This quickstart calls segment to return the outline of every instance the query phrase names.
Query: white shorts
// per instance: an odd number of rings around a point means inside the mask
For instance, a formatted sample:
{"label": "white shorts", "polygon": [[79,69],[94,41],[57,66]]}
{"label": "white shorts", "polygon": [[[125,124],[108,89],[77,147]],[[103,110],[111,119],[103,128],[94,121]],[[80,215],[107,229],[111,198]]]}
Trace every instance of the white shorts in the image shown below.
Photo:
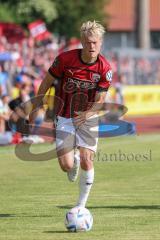
{"label": "white shorts", "polygon": [[58,116],[57,118],[56,127],[56,146],[57,150],[66,149],[71,149],[68,151],[72,150],[77,147],[82,147],[87,148],[95,152],[96,152],[97,148],[98,140],[98,128],[99,130],[98,123],[98,115],[95,115],[86,120],[86,122],[82,124],[78,127],[74,126],[73,119],[74,118],[66,118]]}

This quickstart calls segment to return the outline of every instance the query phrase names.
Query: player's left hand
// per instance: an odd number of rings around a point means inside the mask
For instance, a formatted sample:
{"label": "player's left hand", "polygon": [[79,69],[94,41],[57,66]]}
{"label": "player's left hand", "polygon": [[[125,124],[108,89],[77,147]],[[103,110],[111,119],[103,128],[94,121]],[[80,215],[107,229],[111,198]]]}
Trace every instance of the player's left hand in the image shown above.
{"label": "player's left hand", "polygon": [[83,124],[90,116],[89,112],[87,111],[83,111],[85,112],[75,112],[77,116],[75,117],[74,117],[73,121],[74,125],[79,126]]}

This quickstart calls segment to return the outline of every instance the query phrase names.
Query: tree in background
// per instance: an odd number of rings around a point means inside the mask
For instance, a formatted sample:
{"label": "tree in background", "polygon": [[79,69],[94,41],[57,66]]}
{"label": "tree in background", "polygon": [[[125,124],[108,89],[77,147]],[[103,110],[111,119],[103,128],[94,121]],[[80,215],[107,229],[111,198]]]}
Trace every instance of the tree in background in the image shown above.
{"label": "tree in background", "polygon": [[6,2],[6,3],[1,0],[0,3],[0,22],[14,22],[14,23],[16,22],[15,19],[14,9],[11,7],[10,8],[10,4]]}
{"label": "tree in background", "polygon": [[79,28],[82,22],[88,20],[94,20],[94,19],[103,23],[104,17],[104,12],[103,10],[105,5],[110,0],[37,0],[0,0],[0,21],[11,22],[17,23],[22,25],[26,27],[28,23],[38,19],[41,19],[45,21],[50,31],[64,37],[68,39],[73,36],[79,36]]}
{"label": "tree in background", "polygon": [[4,0],[0,0],[0,21],[6,21],[4,22],[11,21],[20,24],[24,26],[25,26],[35,20],[39,19],[43,19],[46,23],[50,23],[51,22],[55,19],[57,18],[57,12],[55,4],[55,1],[49,0]]}
{"label": "tree in background", "polygon": [[61,35],[67,37],[65,38],[69,38],[73,36],[79,36],[79,30],[80,26],[84,21],[89,20],[95,20],[99,21],[103,23],[104,18],[105,18],[103,9],[104,9],[105,4],[107,4],[108,0],[70,0],[66,1],[62,0],[55,0],[56,6],[58,12],[58,16],[53,22],[53,26],[52,30],[57,32]]}

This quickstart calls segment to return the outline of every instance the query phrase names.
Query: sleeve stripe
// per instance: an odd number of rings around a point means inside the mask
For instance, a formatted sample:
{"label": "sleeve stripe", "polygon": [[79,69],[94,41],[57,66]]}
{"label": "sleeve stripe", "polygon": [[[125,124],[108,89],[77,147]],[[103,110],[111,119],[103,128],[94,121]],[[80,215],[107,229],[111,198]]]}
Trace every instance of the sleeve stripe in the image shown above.
{"label": "sleeve stripe", "polygon": [[96,91],[101,92],[106,91],[107,92],[109,88],[110,87],[105,88],[99,87],[97,87]]}

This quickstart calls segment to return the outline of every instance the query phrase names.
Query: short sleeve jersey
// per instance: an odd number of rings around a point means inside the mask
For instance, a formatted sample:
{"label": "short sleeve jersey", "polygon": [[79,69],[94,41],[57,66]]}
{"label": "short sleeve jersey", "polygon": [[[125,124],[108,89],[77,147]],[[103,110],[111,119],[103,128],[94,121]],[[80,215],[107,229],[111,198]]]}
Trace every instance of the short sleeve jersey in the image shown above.
{"label": "short sleeve jersey", "polygon": [[81,49],[75,49],[61,54],[57,57],[55,59],[53,63],[50,67],[48,71],[53,77],[57,79],[56,92],[55,91],[56,98],[61,105],[59,108],[59,111],[57,111],[57,115],[68,118],[75,116],[75,112],[80,111],[86,111],[92,106],[95,101],[95,96],[97,91],[107,91],[111,83],[112,77],[112,72],[111,67],[108,61],[99,53],[97,60],[91,64],[88,64],[82,61],[81,56]]}

